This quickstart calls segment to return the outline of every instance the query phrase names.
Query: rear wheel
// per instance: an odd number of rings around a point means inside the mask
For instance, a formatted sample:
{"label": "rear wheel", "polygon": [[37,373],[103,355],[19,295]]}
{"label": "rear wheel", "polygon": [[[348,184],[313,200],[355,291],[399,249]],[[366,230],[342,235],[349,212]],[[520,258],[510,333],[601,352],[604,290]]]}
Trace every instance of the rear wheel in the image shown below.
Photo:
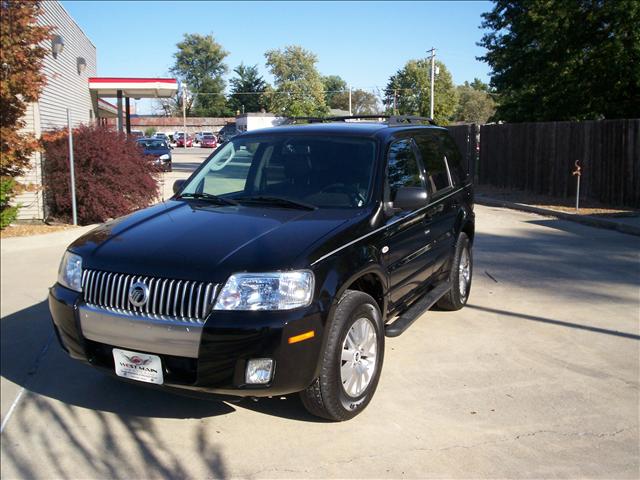
{"label": "rear wheel", "polygon": [[384,356],[384,332],[380,311],[374,299],[363,292],[348,290],[341,299],[329,325],[327,344],[323,353],[320,375],[313,384],[301,393],[302,402],[307,410],[314,415],[336,421],[343,421],[354,417],[368,405],[377,387]]}
{"label": "rear wheel", "polygon": [[437,306],[442,309],[452,311],[459,310],[465,306],[469,296],[471,285],[473,269],[473,261],[471,245],[468,236],[462,231],[458,237],[450,274],[451,290],[438,301]]}

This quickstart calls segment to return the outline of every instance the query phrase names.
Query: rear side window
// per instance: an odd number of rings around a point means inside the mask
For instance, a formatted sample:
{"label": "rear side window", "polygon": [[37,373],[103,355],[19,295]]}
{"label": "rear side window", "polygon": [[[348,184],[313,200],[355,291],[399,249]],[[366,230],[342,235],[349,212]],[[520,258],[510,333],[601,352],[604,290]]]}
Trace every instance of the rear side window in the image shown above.
{"label": "rear side window", "polygon": [[424,188],[423,179],[417,159],[410,138],[393,143],[389,148],[387,162],[387,168],[388,184],[391,200],[395,199],[396,192],[401,187],[419,187]]}
{"label": "rear side window", "polygon": [[426,170],[427,178],[427,186],[430,194],[435,197],[454,186],[454,180],[452,176],[450,167],[448,163],[448,159],[443,150],[440,138],[431,133],[416,135],[415,140],[421,155]]}
{"label": "rear side window", "polygon": [[461,184],[466,180],[467,174],[466,170],[463,166],[462,157],[458,148],[451,136],[444,131],[440,136],[441,148],[444,156],[446,156],[448,165],[455,185],[457,186]]}

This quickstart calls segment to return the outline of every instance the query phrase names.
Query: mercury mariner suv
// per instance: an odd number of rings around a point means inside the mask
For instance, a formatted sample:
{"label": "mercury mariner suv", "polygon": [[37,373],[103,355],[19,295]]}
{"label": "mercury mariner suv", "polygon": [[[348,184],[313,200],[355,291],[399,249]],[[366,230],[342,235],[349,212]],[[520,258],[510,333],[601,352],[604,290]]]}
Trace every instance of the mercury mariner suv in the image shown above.
{"label": "mercury mariner suv", "polygon": [[59,342],[70,356],[130,381],[205,392],[228,398],[276,396],[299,392],[306,408],[314,415],[337,421],[351,419],[368,405],[376,389],[383,364],[385,337],[399,336],[424,312],[435,305],[444,310],[460,310],[467,301],[471,287],[474,222],[472,186],[458,149],[446,130],[417,117],[381,117],[376,121],[347,118],[288,125],[240,134],[217,148],[187,180],[177,180],[172,199],[105,223],[72,243],[62,259],[57,283],[50,289],[49,304]]}

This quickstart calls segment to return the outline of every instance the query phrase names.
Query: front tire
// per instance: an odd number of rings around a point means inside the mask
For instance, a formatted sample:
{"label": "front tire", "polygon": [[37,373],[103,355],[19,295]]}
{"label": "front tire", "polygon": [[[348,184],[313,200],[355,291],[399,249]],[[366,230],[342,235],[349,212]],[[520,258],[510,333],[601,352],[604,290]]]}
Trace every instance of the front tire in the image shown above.
{"label": "front tire", "polygon": [[473,261],[471,245],[470,241],[466,233],[461,232],[458,237],[450,274],[451,290],[438,301],[437,306],[443,310],[454,311],[459,310],[465,306],[469,296],[471,285],[473,269]]}
{"label": "front tire", "polygon": [[322,355],[320,375],[307,389],[300,393],[302,403],[311,414],[334,421],[344,421],[352,418],[364,410],[372,398],[378,384],[384,356],[384,328],[380,311],[376,302],[371,296],[359,291],[347,290],[340,300],[330,323],[326,347]]}

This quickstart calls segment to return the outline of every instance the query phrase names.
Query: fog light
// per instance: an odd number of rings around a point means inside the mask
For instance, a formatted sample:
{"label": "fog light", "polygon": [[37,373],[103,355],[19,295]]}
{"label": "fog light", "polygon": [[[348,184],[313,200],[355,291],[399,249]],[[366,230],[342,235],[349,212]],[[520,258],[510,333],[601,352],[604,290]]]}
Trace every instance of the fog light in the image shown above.
{"label": "fog light", "polygon": [[263,358],[261,359],[252,359],[248,361],[246,371],[245,380],[247,384],[266,384],[271,380],[273,371],[273,359]]}

